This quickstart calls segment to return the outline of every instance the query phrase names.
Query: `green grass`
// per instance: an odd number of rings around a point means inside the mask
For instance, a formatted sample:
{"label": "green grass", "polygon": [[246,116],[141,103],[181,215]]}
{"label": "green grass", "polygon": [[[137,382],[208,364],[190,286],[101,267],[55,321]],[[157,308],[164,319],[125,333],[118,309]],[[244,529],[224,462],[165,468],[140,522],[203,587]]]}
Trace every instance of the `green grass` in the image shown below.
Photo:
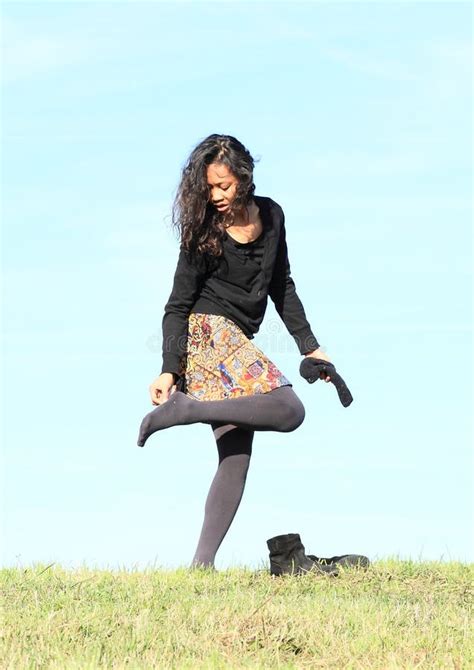
{"label": "green grass", "polygon": [[0,664],[1,669],[42,668],[66,669],[111,668],[324,668],[369,670],[375,668],[474,668],[472,629],[470,619],[474,566],[455,562],[445,563],[387,560],[375,562],[368,572],[349,570],[337,578],[314,576],[271,578],[267,568],[255,571],[235,569],[219,572],[176,570],[117,571],[113,572],[83,569],[67,571],[58,566],[36,565],[28,569],[6,568],[0,571],[3,607]]}

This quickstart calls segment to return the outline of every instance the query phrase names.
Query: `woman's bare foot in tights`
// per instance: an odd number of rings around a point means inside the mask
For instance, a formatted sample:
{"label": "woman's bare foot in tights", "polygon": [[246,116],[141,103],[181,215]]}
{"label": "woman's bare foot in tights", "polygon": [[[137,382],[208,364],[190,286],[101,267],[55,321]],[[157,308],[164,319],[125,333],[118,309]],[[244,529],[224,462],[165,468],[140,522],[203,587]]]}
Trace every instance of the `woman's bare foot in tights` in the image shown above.
{"label": "woman's bare foot in tights", "polygon": [[191,398],[181,391],[175,391],[168,399],[145,416],[140,427],[138,440],[137,442],[138,446],[143,447],[149,436],[155,432],[174,425],[190,423],[190,409],[193,403],[200,402]]}

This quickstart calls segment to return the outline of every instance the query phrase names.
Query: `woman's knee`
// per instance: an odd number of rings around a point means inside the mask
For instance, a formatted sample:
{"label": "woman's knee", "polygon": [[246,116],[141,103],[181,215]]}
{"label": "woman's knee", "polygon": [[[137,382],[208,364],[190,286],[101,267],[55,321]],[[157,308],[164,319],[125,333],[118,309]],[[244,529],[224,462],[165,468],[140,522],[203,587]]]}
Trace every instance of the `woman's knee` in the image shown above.
{"label": "woman's knee", "polygon": [[293,431],[303,423],[305,416],[305,409],[302,402],[291,387],[283,387],[289,390],[284,394],[286,396],[281,406],[280,423],[280,432],[289,432]]}

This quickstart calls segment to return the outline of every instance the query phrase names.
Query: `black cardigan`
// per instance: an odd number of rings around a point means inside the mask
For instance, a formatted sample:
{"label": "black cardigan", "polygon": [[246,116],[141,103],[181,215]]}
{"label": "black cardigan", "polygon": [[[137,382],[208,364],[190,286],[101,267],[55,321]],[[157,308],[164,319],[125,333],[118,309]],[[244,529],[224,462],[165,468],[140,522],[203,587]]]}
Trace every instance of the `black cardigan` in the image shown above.
{"label": "black cardigan", "polygon": [[222,315],[230,319],[251,339],[258,331],[264,317],[269,295],[288,331],[294,338],[301,354],[312,352],[318,348],[319,344],[311,329],[291,275],[286,240],[283,209],[269,197],[253,195],[254,199],[259,208],[263,227],[264,254],[260,265],[247,254],[246,244],[235,244],[235,240],[227,234],[224,241],[224,254],[212,263],[207,254],[192,259],[181,245],[171,293],[165,306],[162,323],[163,335],[163,363],[161,372],[180,374],[180,358],[186,353],[188,317],[191,312]]}

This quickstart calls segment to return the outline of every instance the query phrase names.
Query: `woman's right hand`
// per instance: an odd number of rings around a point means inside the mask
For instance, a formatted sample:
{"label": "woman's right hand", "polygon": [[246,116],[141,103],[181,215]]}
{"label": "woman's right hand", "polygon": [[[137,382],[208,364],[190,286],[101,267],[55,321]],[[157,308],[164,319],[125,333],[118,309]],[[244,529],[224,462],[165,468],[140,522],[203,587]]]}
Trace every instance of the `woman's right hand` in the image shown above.
{"label": "woman's right hand", "polygon": [[170,395],[176,391],[175,375],[172,373],[163,373],[153,381],[149,388],[152,404],[156,405],[160,405],[167,401]]}

